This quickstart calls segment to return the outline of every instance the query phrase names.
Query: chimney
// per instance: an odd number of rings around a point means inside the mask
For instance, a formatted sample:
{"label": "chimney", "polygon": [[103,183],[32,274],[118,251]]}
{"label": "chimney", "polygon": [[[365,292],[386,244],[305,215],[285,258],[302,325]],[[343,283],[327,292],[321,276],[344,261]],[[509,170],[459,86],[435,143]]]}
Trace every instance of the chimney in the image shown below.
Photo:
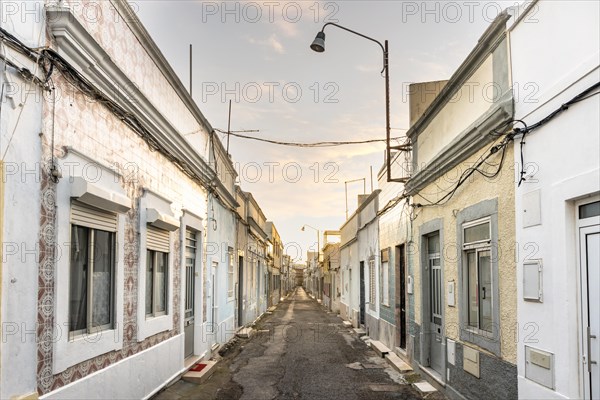
{"label": "chimney", "polygon": [[408,94],[410,117],[410,126],[412,127],[416,121],[420,118],[446,85],[449,80],[442,80],[438,81],[425,82],[410,84]]}
{"label": "chimney", "polygon": [[360,207],[370,195],[371,194],[359,194],[358,197],[358,207]]}

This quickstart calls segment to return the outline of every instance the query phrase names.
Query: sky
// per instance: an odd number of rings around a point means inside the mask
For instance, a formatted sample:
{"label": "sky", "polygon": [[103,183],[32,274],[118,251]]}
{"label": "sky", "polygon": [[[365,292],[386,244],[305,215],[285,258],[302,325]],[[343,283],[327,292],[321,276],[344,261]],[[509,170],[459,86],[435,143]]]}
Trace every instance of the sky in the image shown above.
{"label": "sky", "polygon": [[[382,50],[377,44],[330,25],[325,29],[326,49],[324,53],[315,53],[308,47],[326,22],[334,22],[380,41],[389,40],[389,64],[392,137],[402,137],[408,128],[408,83],[448,79],[474,47],[481,35],[501,10],[516,5],[518,1],[275,1],[200,1],[144,0],[131,3],[146,28],[184,84],[189,86],[189,45],[193,45],[193,97],[202,112],[214,128],[227,130],[229,101],[231,100],[231,131],[248,131],[245,135],[286,142],[355,141],[385,138],[385,89],[382,68]],[[274,221],[289,254],[297,260],[306,259],[306,251],[316,249],[317,231],[339,230],[346,218],[345,182],[365,178],[365,186],[362,181],[347,183],[349,216],[357,207],[357,195],[377,188],[377,174],[383,164],[384,144],[352,145],[314,149],[283,146],[231,137],[229,146],[238,174],[239,185],[256,198],[268,220]],[[303,224],[311,226],[301,232]]]}

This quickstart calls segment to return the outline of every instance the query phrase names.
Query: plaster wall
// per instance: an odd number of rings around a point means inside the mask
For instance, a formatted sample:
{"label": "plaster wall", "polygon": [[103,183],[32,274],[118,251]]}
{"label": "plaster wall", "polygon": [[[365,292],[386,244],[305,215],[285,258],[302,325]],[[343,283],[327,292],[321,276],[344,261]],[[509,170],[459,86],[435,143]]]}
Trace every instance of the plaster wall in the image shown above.
{"label": "plaster wall", "polygon": [[[576,201],[600,193],[599,152],[599,101],[597,95],[573,106],[548,124],[528,136],[525,148],[525,161],[528,168],[527,180],[515,190],[516,240],[520,245],[517,274],[518,325],[536,326],[534,343],[518,342],[518,369],[519,397],[523,399],[547,398],[551,399],[584,398],[582,377],[584,372],[580,351],[582,345],[580,274],[577,258]],[[527,17],[537,19],[535,25],[522,22],[514,27],[510,34],[513,83],[534,82],[538,90],[534,102],[521,100],[515,103],[515,116],[530,124],[536,122],[583,90],[600,81],[600,35],[597,18],[600,13],[600,5],[595,2],[578,1],[574,7],[561,7],[561,3],[541,0]],[[554,390],[525,378],[525,344],[554,354],[556,369],[554,373],[555,385]],[[542,280],[543,302],[523,301],[522,264],[529,259],[541,260],[543,267]],[[541,224],[526,227],[524,223],[524,197],[538,190],[540,198]],[[542,48],[538,44],[551,42],[554,51]],[[520,154],[516,143],[515,163],[520,162]],[[568,30],[556,29],[557,26],[569,26]],[[562,57],[555,56],[558,51]]]}

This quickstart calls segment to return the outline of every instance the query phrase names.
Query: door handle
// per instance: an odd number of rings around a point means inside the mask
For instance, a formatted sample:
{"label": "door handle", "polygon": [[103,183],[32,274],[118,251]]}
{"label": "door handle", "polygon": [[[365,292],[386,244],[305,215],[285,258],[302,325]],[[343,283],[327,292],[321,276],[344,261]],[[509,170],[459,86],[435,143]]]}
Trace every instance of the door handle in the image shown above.
{"label": "door handle", "polygon": [[587,330],[587,341],[588,361],[588,372],[592,373],[592,364],[597,364],[597,361],[593,361],[591,358],[591,339],[596,339],[597,337],[596,335],[592,335],[591,333],[591,329],[588,325]]}
{"label": "door handle", "polygon": [[482,299],[486,299],[486,288],[484,287],[482,288],[483,292],[483,296]]}

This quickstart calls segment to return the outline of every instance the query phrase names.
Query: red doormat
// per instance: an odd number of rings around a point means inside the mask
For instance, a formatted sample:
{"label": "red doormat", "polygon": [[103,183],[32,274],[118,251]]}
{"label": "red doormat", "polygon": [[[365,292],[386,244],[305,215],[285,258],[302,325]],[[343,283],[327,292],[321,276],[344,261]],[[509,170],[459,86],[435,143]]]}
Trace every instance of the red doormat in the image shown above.
{"label": "red doormat", "polygon": [[190,370],[190,371],[199,372],[203,370],[207,365],[208,364],[196,363]]}

